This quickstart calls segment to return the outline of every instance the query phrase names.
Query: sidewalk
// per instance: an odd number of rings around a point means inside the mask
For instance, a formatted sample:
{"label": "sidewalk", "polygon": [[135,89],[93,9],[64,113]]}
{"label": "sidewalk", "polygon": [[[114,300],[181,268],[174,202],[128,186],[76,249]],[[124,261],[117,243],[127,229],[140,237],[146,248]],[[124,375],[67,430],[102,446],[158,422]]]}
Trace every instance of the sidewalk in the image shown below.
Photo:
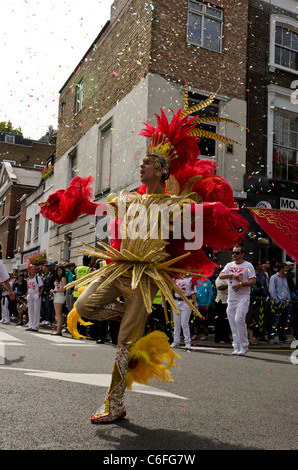
{"label": "sidewalk", "polygon": [[[259,349],[266,350],[287,350],[291,349],[291,343],[294,339],[293,335],[288,335],[288,340],[291,341],[286,343],[284,342],[279,342],[277,336],[275,339],[276,343],[274,344],[269,343],[266,341],[259,341],[259,344],[249,344],[249,349],[253,350],[254,349],[261,350]],[[192,340],[191,342],[192,346],[198,347],[215,348],[228,348],[232,349],[232,343],[219,343],[214,341],[214,334],[210,333],[209,332],[208,339],[200,339],[204,335],[199,336],[199,340]],[[182,339],[181,344],[183,348],[184,343]]]}
{"label": "sidewalk", "polygon": [[[274,344],[269,343],[266,341],[261,341],[257,344],[249,344],[249,349],[254,350],[287,350],[291,350],[291,344],[294,339],[293,333],[287,335],[289,342],[280,342],[277,336],[275,338],[276,343]],[[199,348],[214,348],[233,349],[232,342],[228,343],[219,343],[214,340],[215,334],[211,331],[208,335],[208,339],[201,339],[204,335],[200,333],[199,335],[199,339],[191,341],[191,346]],[[52,323],[54,324],[46,325],[40,324],[40,331],[45,330],[55,330],[56,326],[56,323]],[[17,319],[11,319],[11,325],[17,325]],[[184,341],[181,336],[180,346],[183,350],[184,346]],[[66,325],[64,325],[64,334],[70,334],[67,330]],[[106,342],[109,342],[108,338]]]}

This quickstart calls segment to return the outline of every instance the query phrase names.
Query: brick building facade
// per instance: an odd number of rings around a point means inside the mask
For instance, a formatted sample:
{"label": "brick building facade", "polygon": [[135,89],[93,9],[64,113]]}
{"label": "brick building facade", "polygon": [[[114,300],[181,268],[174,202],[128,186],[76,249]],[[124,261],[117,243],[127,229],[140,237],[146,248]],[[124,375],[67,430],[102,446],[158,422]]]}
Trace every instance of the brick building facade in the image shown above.
{"label": "brick building facade", "polygon": [[1,171],[0,175],[0,255],[7,267],[10,271],[20,263],[23,250],[26,221],[26,198],[42,183],[41,172],[49,163],[53,164],[55,160],[55,137],[51,138],[51,142],[47,141],[45,136],[44,140],[36,141],[31,139],[27,139],[20,135],[7,132],[0,132],[0,167]]}
{"label": "brick building facade", "polygon": [[[274,64],[274,59],[271,55],[270,49],[275,36],[277,27],[280,24],[292,29],[296,22],[296,31],[298,26],[297,17],[297,2],[273,2],[250,0],[249,5],[248,61],[248,92],[247,96],[248,110],[248,124],[249,132],[247,136],[248,159],[247,168],[249,174],[258,169],[262,176],[273,176],[267,154],[268,142],[268,119],[276,104],[270,95],[275,91],[288,95],[288,109],[291,103],[290,96],[292,92],[291,85],[298,77],[298,65],[296,70]],[[293,4],[292,10],[286,10],[285,6]],[[298,111],[297,107],[290,112]]]}
{"label": "brick building facade", "polygon": [[22,201],[25,197],[33,192],[39,185],[41,181],[41,175],[39,170],[30,170],[15,166],[14,168],[10,163],[3,163],[0,182],[1,187],[0,192],[0,229],[1,257],[9,270],[12,269],[13,260],[18,253],[22,250],[23,246],[25,221],[24,219],[26,213],[22,205]]}
{"label": "brick building facade", "polygon": [[[111,7],[111,17],[64,85],[60,91],[59,112],[59,127],[57,139],[56,166],[54,188],[66,187],[73,176],[95,176],[94,191],[97,201],[104,201],[109,191],[117,192],[124,188],[136,189],[139,184],[139,163],[146,153],[147,142],[139,133],[145,121],[155,122],[154,114],[161,108],[171,117],[170,107],[176,112],[183,104],[183,90],[187,85],[192,100],[196,102],[205,99],[221,87],[216,97],[214,108],[214,116],[229,117],[246,127],[246,51],[248,2],[238,2],[235,9],[235,0],[215,0],[212,4],[195,0],[175,0],[171,3],[158,0],[146,3],[140,0],[116,0]],[[235,189],[235,196],[242,197],[246,158],[245,151],[246,133],[228,123],[213,126],[212,131],[228,136],[241,143],[229,153],[225,146],[217,145],[207,155],[217,161],[220,174],[226,177]],[[66,236],[71,238],[72,250],[82,242],[94,243],[94,231],[90,231],[90,217],[83,216],[71,226],[57,227],[51,223],[50,253],[54,262],[64,258],[60,248]]]}
{"label": "brick building facade", "polygon": [[55,152],[55,144],[44,141],[38,141],[27,139],[20,135],[10,133],[0,132],[0,163],[4,160],[10,161],[19,166],[34,167],[34,165],[46,166],[49,160]]}
{"label": "brick building facade", "polygon": [[[296,87],[295,82],[298,78],[298,24],[297,17],[298,9],[296,0],[285,0],[281,2],[277,0],[249,0],[249,7],[247,111],[248,120],[247,147],[247,174],[245,180],[245,189],[247,193],[247,205],[253,207],[257,205],[277,209],[285,209],[298,208],[298,101],[293,99],[293,94]],[[273,243],[267,235],[250,218],[252,237],[247,239],[247,249],[257,257],[274,257],[279,260],[286,260],[286,254]]]}

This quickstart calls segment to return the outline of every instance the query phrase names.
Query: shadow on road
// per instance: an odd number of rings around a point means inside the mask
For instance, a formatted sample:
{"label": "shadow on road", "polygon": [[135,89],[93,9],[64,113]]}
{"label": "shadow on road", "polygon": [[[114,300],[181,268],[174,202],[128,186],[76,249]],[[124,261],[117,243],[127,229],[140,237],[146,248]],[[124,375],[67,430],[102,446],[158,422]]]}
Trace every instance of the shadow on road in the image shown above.
{"label": "shadow on road", "polygon": [[[114,449],[118,451],[137,450],[159,450],[174,451],[177,453],[182,450],[257,450],[252,447],[246,447],[228,444],[224,442],[219,441],[196,436],[190,432],[162,429],[155,430],[133,424],[126,419],[107,426],[98,425],[97,437],[101,440],[105,440],[111,444],[113,442]],[[111,426],[117,426],[118,430],[124,429],[125,434],[121,436],[116,436],[115,432],[111,432]],[[133,435],[129,435],[126,433],[133,433]]]}

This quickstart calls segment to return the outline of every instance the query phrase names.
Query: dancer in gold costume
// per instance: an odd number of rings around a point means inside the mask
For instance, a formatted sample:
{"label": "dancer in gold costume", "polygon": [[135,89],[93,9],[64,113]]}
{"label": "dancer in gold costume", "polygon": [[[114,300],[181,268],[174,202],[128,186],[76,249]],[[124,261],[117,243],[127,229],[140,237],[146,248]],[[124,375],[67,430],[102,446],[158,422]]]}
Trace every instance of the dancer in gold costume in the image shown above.
{"label": "dancer in gold costume", "polygon": [[[236,208],[232,189],[224,179],[215,174],[214,164],[205,160],[198,161],[199,152],[197,141],[200,129],[196,128],[198,118],[189,118],[189,114],[195,111],[198,107],[183,112],[177,111],[170,123],[163,112],[158,116],[156,128],[147,124],[141,134],[150,139],[148,151],[140,167],[140,179],[142,184],[137,192],[131,193],[125,190],[106,204],[107,211],[115,215],[116,232],[108,245],[101,243],[101,249],[88,247],[80,252],[106,260],[106,266],[67,286],[67,288],[88,284],[80,295],[68,320],[69,330],[75,332],[75,323],[82,317],[92,320],[99,320],[119,314],[113,307],[116,298],[123,297],[125,307],[120,326],[116,355],[110,387],[103,404],[91,417],[92,423],[107,423],[126,415],[123,399],[125,389],[135,381],[147,384],[150,378],[154,377],[159,381],[172,380],[168,369],[172,366],[177,355],[170,347],[166,334],[156,331],[142,338],[147,317],[151,310],[152,302],[159,288],[165,301],[176,311],[177,307],[172,295],[173,288],[197,315],[198,311],[172,279],[175,274],[210,275],[215,266],[205,255],[202,249],[185,250],[185,240],[182,235],[179,239],[175,239],[175,223],[182,220],[182,214],[185,210],[193,227],[198,216],[203,224],[203,241],[215,249],[224,249],[241,241],[247,224]],[[89,187],[92,179],[76,177],[65,191],[59,190],[50,195],[46,203],[41,204],[41,215],[59,223],[68,223],[76,219],[80,212],[94,213],[99,205],[90,201],[91,195]],[[167,215],[168,232],[161,222],[162,215]],[[228,143],[229,139],[214,135],[208,136]],[[203,108],[213,101],[209,99],[199,107]],[[116,231],[121,226],[121,234]],[[219,240],[218,233],[223,234]]]}

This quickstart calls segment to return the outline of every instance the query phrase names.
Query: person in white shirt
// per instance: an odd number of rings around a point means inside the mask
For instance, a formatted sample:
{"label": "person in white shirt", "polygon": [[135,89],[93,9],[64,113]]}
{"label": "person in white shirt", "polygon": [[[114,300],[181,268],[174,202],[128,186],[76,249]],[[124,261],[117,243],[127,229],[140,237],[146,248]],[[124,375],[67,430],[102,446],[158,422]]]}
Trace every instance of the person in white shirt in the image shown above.
{"label": "person in white shirt", "polygon": [[8,301],[9,297],[12,301],[15,297],[15,295],[12,289],[9,281],[10,281],[9,275],[4,264],[2,260],[0,260],[0,283],[3,285],[4,289],[2,292],[1,307],[2,317],[0,321],[1,323],[5,324],[9,324],[10,322],[10,316],[8,306]]}
{"label": "person in white shirt", "polygon": [[233,261],[227,264],[222,271],[219,276],[220,279],[229,279],[228,292],[228,302],[227,313],[233,338],[233,355],[238,355],[242,356],[247,353],[249,344],[248,337],[246,318],[250,303],[250,287],[256,283],[256,276],[254,268],[252,264],[244,260],[244,248],[238,245],[233,248],[232,255]]}
{"label": "person in white shirt", "polygon": [[[174,340],[170,347],[179,347],[180,343],[180,337],[181,327],[183,333],[185,344],[186,350],[191,351],[191,339],[190,332],[189,323],[191,312],[191,308],[180,298],[176,292],[174,294],[174,298],[180,313],[178,314],[173,310],[174,330]],[[195,305],[197,305],[196,295],[195,293],[193,279],[190,275],[185,277],[179,277],[175,278],[175,282],[189,299],[192,299]]]}
{"label": "person in white shirt", "polygon": [[41,276],[37,276],[36,266],[32,265],[29,268],[27,282],[27,296],[28,318],[29,318],[28,327],[25,331],[38,331],[40,319],[41,302],[41,298],[43,290],[43,281]]}

